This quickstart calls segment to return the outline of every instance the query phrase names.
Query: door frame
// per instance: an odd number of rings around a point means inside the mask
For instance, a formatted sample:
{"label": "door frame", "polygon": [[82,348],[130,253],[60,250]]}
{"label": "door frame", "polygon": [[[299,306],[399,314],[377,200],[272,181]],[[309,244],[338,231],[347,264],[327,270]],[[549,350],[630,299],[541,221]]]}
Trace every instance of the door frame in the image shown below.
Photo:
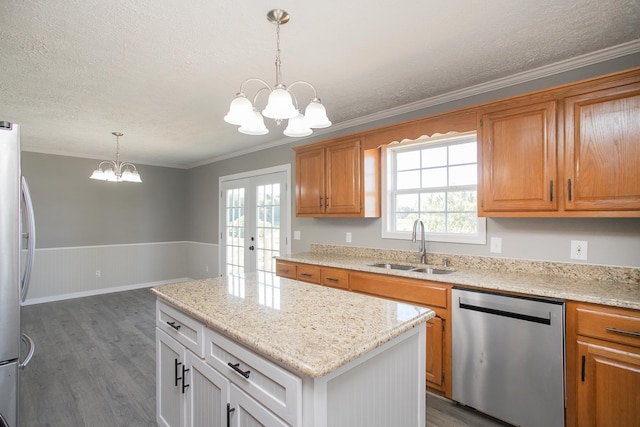
{"label": "door frame", "polygon": [[229,181],[248,178],[253,178],[259,176],[282,172],[285,172],[285,191],[283,208],[288,212],[286,223],[281,222],[281,229],[284,229],[285,241],[282,249],[281,254],[289,253],[291,249],[292,200],[291,173],[291,163],[271,167],[248,171],[219,177],[218,188],[219,197],[218,210],[218,237],[219,241],[218,260],[218,271],[220,276],[224,275],[223,254],[222,246],[225,223],[225,215],[221,201],[223,196],[222,191],[223,183]]}

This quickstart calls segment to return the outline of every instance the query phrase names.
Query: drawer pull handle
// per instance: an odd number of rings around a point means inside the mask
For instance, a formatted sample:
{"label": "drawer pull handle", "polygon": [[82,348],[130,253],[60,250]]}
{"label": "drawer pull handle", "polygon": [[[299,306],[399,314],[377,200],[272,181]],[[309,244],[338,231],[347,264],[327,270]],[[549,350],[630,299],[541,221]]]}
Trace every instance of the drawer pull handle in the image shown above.
{"label": "drawer pull handle", "polygon": [[279,272],[287,274],[285,273],[289,273],[289,270],[287,269],[280,269]]}
{"label": "drawer pull handle", "polygon": [[640,337],[640,333],[638,332],[628,331],[615,328],[608,327],[607,329],[606,327],[606,331],[614,333],[632,336],[636,337]]}
{"label": "drawer pull handle", "polygon": [[240,364],[239,363],[233,364],[230,362],[228,362],[228,366],[244,377],[248,379],[250,375],[250,370],[244,371],[242,371],[239,367]]}
{"label": "drawer pull handle", "polygon": [[332,282],[338,283],[340,280],[335,278],[327,277],[326,280]]}
{"label": "drawer pull handle", "polygon": [[174,321],[171,322],[167,321],[166,323],[175,330],[178,331],[181,327],[181,325],[176,325],[176,322]]}
{"label": "drawer pull handle", "polygon": [[312,277],[312,274],[308,273],[301,273],[300,275],[304,277]]}

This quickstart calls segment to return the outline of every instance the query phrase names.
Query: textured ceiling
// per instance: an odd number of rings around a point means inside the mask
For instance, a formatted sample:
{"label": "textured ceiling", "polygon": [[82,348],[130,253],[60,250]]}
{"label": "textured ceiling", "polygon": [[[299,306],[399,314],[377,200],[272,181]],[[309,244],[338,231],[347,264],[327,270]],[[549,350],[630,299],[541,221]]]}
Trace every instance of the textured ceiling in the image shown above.
{"label": "textured ceiling", "polygon": [[[334,124],[344,124],[362,117],[489,81],[640,39],[640,2],[636,0],[505,0],[313,1],[280,0],[270,5],[261,0],[227,1],[197,0],[87,0],[4,1],[0,13],[0,119],[21,123],[23,150],[112,159],[115,148],[114,130],[126,134],[120,139],[123,159],[142,163],[184,167],[286,140],[274,122],[266,120],[271,133],[261,137],[243,135],[222,119],[242,80],[255,76],[274,83],[275,27],[266,20],[266,12],[274,7],[288,10],[292,20],[281,29],[282,70],[284,84],[303,79],[314,84]],[[299,91],[301,102],[312,94]]]}

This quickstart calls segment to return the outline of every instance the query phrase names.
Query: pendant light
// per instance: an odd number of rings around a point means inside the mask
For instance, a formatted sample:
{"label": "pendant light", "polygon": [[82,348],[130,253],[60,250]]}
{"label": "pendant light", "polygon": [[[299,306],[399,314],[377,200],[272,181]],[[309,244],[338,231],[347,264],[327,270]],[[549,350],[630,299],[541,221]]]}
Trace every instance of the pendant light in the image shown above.
{"label": "pendant light", "polygon": [[[285,10],[275,9],[268,12],[267,17],[268,21],[276,25],[276,82],[272,88],[265,80],[258,78],[248,78],[241,83],[240,90],[232,101],[229,110],[224,119],[228,123],[239,126],[239,132],[251,135],[263,135],[269,132],[264,123],[264,117],[274,119],[279,126],[284,120],[288,120],[288,124],[284,132],[285,136],[300,137],[311,135],[313,128],[326,128],[332,124],[327,117],[326,110],[317,96],[316,88],[312,84],[305,81],[296,81],[287,86],[281,82],[280,35],[280,26],[289,22],[290,16]],[[291,90],[294,86],[303,86],[309,86],[313,91],[313,97],[305,109],[303,114],[300,110],[297,98]],[[250,82],[258,82],[260,87],[254,95],[253,102],[248,99],[244,91],[244,86]],[[264,91],[268,91],[267,105],[261,112],[257,110],[256,103],[258,96]]]}
{"label": "pendant light", "polygon": [[141,183],[142,181],[140,176],[134,164],[127,162],[120,162],[119,143],[119,137],[123,136],[123,133],[117,132],[111,132],[116,138],[116,160],[102,161],[90,177],[92,179],[113,182],[134,182]]}

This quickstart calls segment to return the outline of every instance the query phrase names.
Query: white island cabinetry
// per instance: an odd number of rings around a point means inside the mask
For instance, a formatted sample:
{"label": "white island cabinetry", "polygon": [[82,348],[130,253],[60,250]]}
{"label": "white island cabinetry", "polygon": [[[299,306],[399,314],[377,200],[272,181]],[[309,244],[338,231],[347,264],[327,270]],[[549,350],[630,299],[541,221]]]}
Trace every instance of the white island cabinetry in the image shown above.
{"label": "white island cabinetry", "polygon": [[[157,359],[157,422],[163,426],[299,426],[303,427],[378,426],[398,425],[425,427],[425,322],[434,314],[428,309],[361,295],[345,300],[344,292],[271,276],[266,281],[247,274],[239,291],[225,277],[163,286],[152,289],[158,296],[156,315]],[[266,305],[265,290],[278,298]]]}

